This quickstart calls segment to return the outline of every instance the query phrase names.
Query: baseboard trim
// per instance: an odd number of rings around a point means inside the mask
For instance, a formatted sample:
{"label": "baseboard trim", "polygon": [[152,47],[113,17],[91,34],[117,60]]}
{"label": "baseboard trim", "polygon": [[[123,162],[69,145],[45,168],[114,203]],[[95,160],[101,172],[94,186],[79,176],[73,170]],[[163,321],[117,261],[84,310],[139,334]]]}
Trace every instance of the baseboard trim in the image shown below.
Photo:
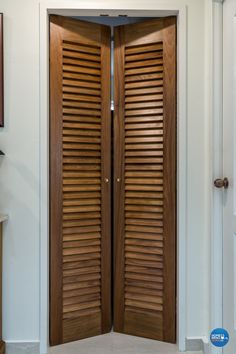
{"label": "baseboard trim", "polygon": [[28,342],[18,341],[6,341],[6,354],[39,354],[40,352],[40,348],[39,341],[32,341]]}
{"label": "baseboard trim", "polygon": [[202,351],[203,353],[204,354],[209,354],[209,343],[207,337],[189,337],[187,338],[186,339],[186,351]]}

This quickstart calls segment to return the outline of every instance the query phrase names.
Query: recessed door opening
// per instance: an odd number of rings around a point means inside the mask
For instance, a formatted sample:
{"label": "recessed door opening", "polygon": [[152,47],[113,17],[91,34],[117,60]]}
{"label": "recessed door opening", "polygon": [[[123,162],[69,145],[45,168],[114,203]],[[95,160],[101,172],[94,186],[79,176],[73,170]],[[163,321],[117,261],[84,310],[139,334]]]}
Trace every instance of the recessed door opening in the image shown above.
{"label": "recessed door opening", "polygon": [[114,331],[173,343],[176,339],[176,147],[176,17],[154,19],[104,16],[96,17],[71,18],[52,15],[50,19],[50,344],[55,345],[110,332],[114,325]]}

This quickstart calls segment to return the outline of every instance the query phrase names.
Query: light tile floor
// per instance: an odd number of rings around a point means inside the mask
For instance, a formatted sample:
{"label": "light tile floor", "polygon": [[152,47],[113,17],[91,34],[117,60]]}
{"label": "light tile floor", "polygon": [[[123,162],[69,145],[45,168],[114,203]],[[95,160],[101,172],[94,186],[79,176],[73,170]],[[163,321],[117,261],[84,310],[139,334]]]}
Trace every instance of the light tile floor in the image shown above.
{"label": "light tile floor", "polygon": [[[50,348],[49,354],[179,354],[178,350],[176,345],[164,343],[153,340],[146,339],[132,336],[115,333],[111,333],[79,341]],[[192,354],[196,353],[200,354],[203,352],[187,352],[187,354]]]}

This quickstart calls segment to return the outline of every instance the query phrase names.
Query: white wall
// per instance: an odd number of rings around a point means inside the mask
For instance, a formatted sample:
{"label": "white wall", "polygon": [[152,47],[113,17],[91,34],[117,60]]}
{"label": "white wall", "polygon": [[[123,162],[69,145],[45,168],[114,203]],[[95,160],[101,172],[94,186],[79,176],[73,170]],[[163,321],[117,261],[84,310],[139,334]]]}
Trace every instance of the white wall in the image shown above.
{"label": "white wall", "polygon": [[[38,0],[0,0],[0,11],[4,12],[5,20],[5,128],[0,130],[0,148],[5,152],[6,156],[0,166],[0,211],[9,214],[10,219],[5,228],[4,237],[4,273],[3,284],[4,290],[3,333],[5,340],[38,340],[39,336],[39,199],[39,11]],[[188,211],[189,221],[187,227],[187,337],[208,335],[208,258],[209,224],[207,207],[208,196],[207,192],[208,180],[208,146],[206,124],[207,119],[204,96],[206,87],[205,54],[205,0],[166,0],[165,3],[188,4],[188,166]],[[123,0],[119,2],[119,8],[133,7],[133,0]],[[144,9],[147,1],[154,4],[156,0],[136,0],[135,5]],[[97,0],[87,0],[88,8],[97,8]],[[102,2],[109,8],[117,6],[116,0]]]}
{"label": "white wall", "polygon": [[9,221],[4,230],[3,303],[3,317],[4,321],[3,332],[4,338],[8,340],[33,340],[39,338],[39,191],[39,58],[39,27],[38,2],[30,0],[19,1],[5,0],[0,0],[0,10],[4,13],[5,69],[5,128],[0,131],[0,148],[7,154],[1,164],[0,181],[0,210],[9,214]]}

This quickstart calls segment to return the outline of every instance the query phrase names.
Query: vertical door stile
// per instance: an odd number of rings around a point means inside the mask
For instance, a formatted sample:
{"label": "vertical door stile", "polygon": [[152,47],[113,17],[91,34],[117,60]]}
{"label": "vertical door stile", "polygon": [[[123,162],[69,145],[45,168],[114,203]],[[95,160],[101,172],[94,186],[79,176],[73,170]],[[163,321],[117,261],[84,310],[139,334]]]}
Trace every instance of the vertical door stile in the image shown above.
{"label": "vertical door stile", "polygon": [[62,140],[57,138],[62,136],[62,103],[62,77],[61,73],[62,63],[62,44],[61,33],[56,24],[51,23],[50,26],[50,248],[53,249],[53,257],[50,257],[50,325],[51,345],[59,344],[62,337],[62,311],[57,310],[62,308],[62,288],[63,280],[62,276],[63,272],[62,259],[61,254],[62,256],[63,241],[62,236],[62,222],[63,218],[62,211],[63,196],[62,185],[62,163]]}
{"label": "vertical door stile", "polygon": [[124,114],[124,50],[123,39],[124,35],[122,27],[118,31],[115,27],[114,36],[115,43],[114,68],[114,104],[115,102],[114,111],[114,300],[114,330],[120,332],[123,327],[124,299],[124,285],[125,281],[124,276],[124,227],[124,152],[124,122],[123,118]]}
{"label": "vertical door stile", "polygon": [[176,220],[176,134],[177,129],[176,110],[176,62],[176,23],[171,19],[165,19],[166,30],[163,39],[164,82],[163,89],[164,121],[164,160],[163,169],[164,191],[164,209],[163,213],[164,233],[166,236],[164,240],[164,281],[163,304],[163,332],[164,340],[168,342],[175,342],[176,335],[175,331],[176,325],[175,315],[176,307]]}
{"label": "vertical door stile", "polygon": [[101,283],[102,291],[102,333],[110,332],[112,323],[111,312],[111,235],[111,131],[110,92],[110,70],[107,69],[110,67],[110,57],[111,33],[109,27],[103,27],[101,35],[102,46],[101,51],[101,69],[102,75],[101,86],[101,95],[102,99],[101,104],[102,119],[101,134],[101,168],[102,190],[102,226],[103,234],[102,241],[101,258],[102,284]]}

